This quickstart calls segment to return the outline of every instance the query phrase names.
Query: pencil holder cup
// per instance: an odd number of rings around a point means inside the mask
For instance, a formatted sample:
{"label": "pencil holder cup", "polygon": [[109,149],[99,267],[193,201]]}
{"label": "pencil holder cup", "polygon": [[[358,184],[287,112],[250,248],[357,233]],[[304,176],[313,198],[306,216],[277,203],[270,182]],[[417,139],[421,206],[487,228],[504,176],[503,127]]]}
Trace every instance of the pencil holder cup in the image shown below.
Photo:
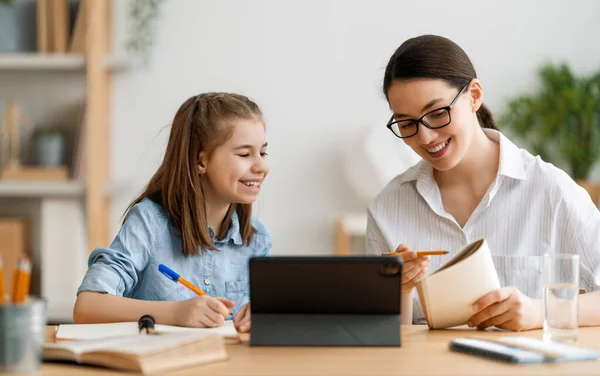
{"label": "pencil holder cup", "polygon": [[45,338],[46,312],[46,302],[42,299],[34,299],[30,298],[26,303],[19,305],[5,304],[7,305],[0,305],[0,374],[7,372],[19,373],[34,372],[40,368],[41,362],[42,348]]}

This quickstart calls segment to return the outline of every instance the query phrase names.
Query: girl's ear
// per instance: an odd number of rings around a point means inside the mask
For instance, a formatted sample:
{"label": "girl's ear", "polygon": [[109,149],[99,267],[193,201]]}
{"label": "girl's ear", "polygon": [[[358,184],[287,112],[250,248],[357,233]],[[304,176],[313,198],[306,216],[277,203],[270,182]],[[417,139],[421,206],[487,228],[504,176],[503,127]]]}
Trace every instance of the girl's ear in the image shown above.
{"label": "girl's ear", "polygon": [[198,161],[198,170],[200,174],[200,175],[204,175],[206,172],[206,167],[208,158],[207,157],[206,153],[204,151],[200,153]]}
{"label": "girl's ear", "polygon": [[483,90],[480,81],[477,79],[473,79],[470,84],[470,88],[469,86],[468,91],[471,103],[472,111],[475,112],[481,107],[483,100]]}

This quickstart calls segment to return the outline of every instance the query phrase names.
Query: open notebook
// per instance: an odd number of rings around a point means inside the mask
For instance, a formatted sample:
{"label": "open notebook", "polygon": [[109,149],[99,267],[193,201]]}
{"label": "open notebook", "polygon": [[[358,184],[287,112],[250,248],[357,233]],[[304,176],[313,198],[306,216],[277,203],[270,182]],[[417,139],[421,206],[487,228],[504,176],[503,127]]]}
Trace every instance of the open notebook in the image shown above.
{"label": "open notebook", "polygon": [[[94,324],[64,324],[59,326],[56,335],[56,341],[104,339],[112,337],[133,336],[138,335],[139,331],[137,322],[124,322],[120,323]],[[206,335],[213,334],[229,339],[238,339],[238,334],[231,320],[227,320],[221,326],[214,328],[190,328],[157,324],[155,326],[156,331],[162,333],[202,333]]]}
{"label": "open notebook", "polygon": [[466,324],[473,315],[472,304],[478,299],[490,291],[500,288],[500,283],[486,239],[480,239],[469,244],[454,255],[438,269],[417,283],[417,290],[429,328],[440,329]]}
{"label": "open notebook", "polygon": [[49,343],[44,343],[42,358],[46,361],[70,361],[82,364],[102,366],[116,369],[140,372],[144,374],[159,373],[175,369],[220,361],[228,359],[223,336],[199,332],[188,332],[186,333],[169,333],[152,335],[138,334],[130,336],[106,338],[102,339]]}

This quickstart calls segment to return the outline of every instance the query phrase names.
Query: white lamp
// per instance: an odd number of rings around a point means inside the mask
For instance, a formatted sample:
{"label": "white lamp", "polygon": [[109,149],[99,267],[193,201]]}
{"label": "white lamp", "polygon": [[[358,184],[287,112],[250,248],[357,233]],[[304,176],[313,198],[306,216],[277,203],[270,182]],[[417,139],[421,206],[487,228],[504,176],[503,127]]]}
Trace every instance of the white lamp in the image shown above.
{"label": "white lamp", "polygon": [[[422,159],[416,153],[400,139],[396,137],[384,126],[378,127],[371,127],[365,131],[360,133],[355,142],[349,144],[345,152],[343,171],[347,180],[366,207],[375,197],[393,178],[407,170]],[[338,219],[336,239],[336,254],[341,256],[350,254],[350,236],[362,236],[366,233],[367,220],[366,211],[358,213],[349,213]]]}
{"label": "white lamp", "polygon": [[359,135],[355,142],[350,144],[345,153],[344,166],[344,174],[355,191],[367,206],[375,197],[393,178],[407,170],[422,159],[401,139],[393,135],[389,130],[382,126],[371,127]]}

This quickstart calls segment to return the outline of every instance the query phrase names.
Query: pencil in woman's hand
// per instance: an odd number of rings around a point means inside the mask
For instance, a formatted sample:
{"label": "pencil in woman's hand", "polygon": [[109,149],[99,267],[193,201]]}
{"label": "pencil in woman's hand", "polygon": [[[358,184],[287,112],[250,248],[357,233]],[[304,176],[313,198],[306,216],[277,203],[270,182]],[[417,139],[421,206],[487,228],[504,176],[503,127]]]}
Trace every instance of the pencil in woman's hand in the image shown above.
{"label": "pencil in woman's hand", "polygon": [[[418,251],[416,252],[417,256],[421,257],[422,256],[444,255],[448,254],[448,251],[442,250],[432,250],[428,251]],[[387,253],[387,256],[393,256],[399,254],[399,252],[391,252]]]}

